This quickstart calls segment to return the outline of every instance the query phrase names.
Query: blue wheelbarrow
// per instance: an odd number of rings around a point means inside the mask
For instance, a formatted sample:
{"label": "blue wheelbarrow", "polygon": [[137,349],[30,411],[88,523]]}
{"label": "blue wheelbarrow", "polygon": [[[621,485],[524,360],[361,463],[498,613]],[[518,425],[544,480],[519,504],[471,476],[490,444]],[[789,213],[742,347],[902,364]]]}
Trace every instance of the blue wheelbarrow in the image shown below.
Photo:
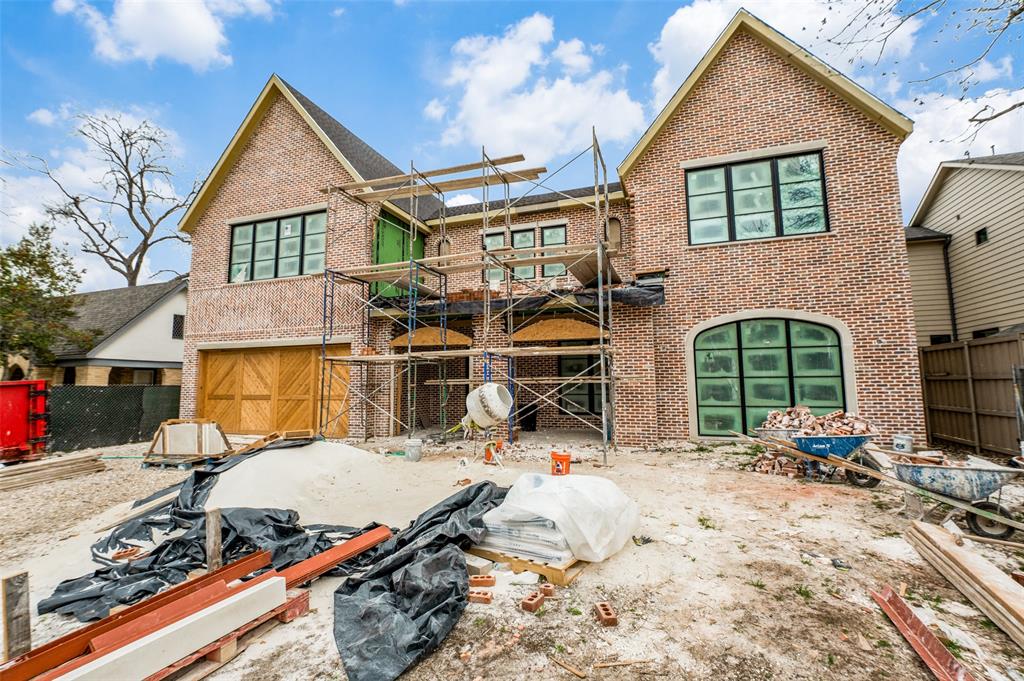
{"label": "blue wheelbarrow", "polygon": [[[866,435],[818,436],[793,436],[792,441],[800,451],[822,458],[833,456],[838,457],[880,472],[880,466],[862,447],[873,438],[873,434]],[[845,469],[846,481],[855,486],[865,488],[875,488],[881,481],[877,478],[851,470]],[[807,460],[807,470],[809,476],[818,471],[819,462]],[[825,471],[821,478],[831,478],[839,467],[824,465]]]}
{"label": "blue wheelbarrow", "polygon": [[[983,459],[968,457],[967,466],[949,466],[892,462],[897,479],[929,491],[969,503],[973,507],[991,512],[1009,518],[1013,517],[1008,509],[1001,504],[1001,488],[1019,476],[1024,475],[1024,470],[1002,466]],[[992,519],[968,512],[965,521],[975,535],[1004,540],[1013,535],[1014,528]],[[996,494],[996,501],[990,500]]]}

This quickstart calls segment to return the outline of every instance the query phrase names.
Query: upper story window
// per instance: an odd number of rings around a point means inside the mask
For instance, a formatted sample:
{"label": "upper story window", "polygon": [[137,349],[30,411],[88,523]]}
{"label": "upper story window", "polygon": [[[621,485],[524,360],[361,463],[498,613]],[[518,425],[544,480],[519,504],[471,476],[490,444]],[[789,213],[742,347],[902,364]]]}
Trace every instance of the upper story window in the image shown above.
{"label": "upper story window", "polygon": [[[505,247],[505,231],[486,233],[483,237],[483,246],[485,251],[497,250]],[[485,270],[484,275],[485,281],[489,283],[500,282],[504,280],[504,269],[500,268],[492,268]]]}
{"label": "upper story window", "polygon": [[[564,245],[567,243],[567,230],[566,225],[561,225],[541,227],[541,246]],[[566,266],[562,263],[550,263],[542,265],[542,274],[545,278],[564,275],[566,272]]]}
{"label": "upper story window", "polygon": [[[535,247],[535,231],[532,226],[525,229],[516,230],[512,230],[511,234],[512,240],[512,247],[515,249],[531,249]],[[535,266],[522,266],[513,268],[513,274],[516,279],[534,279],[536,275],[536,271]],[[520,257],[528,257],[534,254],[531,253]]]}
{"label": "upper story window", "polygon": [[174,314],[172,320],[172,326],[171,335],[172,339],[183,339],[184,333],[185,315]]}
{"label": "upper story window", "polygon": [[980,245],[987,242],[989,239],[987,228],[981,228],[974,233],[976,245]]}
{"label": "upper story window", "polygon": [[325,264],[326,211],[234,226],[232,232],[229,282],[238,282],[295,276],[323,272]]}
{"label": "upper story window", "polygon": [[689,244],[701,244],[787,236],[829,231],[821,152],[802,154],[686,171],[686,182]]}

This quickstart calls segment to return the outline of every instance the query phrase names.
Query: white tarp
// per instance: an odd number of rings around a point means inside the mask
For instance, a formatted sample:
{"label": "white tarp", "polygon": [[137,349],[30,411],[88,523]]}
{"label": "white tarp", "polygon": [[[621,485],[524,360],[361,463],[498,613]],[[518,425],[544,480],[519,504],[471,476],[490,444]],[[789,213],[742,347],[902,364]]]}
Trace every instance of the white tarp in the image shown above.
{"label": "white tarp", "polygon": [[637,504],[622,492],[614,482],[601,477],[581,475],[554,476],[528,473],[519,477],[500,506],[488,513],[484,520],[528,521],[538,516],[553,521],[568,543],[575,557],[581,560],[593,562],[603,561],[621,549],[638,527],[639,515]]}

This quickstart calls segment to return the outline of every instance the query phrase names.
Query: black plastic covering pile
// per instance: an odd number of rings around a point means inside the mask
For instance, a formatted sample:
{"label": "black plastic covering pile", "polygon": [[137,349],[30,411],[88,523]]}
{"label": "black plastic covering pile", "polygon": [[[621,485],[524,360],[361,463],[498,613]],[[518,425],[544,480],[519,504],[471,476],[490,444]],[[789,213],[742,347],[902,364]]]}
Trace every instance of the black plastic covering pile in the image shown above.
{"label": "black plastic covering pile", "polygon": [[467,604],[468,578],[463,549],[480,540],[484,534],[483,515],[503,501],[508,490],[488,482],[481,482],[466,488],[424,512],[407,528],[369,553],[345,564],[348,571],[369,567],[363,574],[348,578],[335,592],[334,635],[349,681],[389,681],[398,677],[411,665],[437,648],[457,622]]}
{"label": "black plastic covering pile", "polygon": [[[167,505],[117,527],[112,533],[92,546],[94,561],[106,566],[91,573],[59,584],[52,595],[38,603],[39,614],[54,612],[71,615],[84,622],[106,617],[113,606],[132,604],[186,580],[189,572],[205,566],[205,513],[203,506],[219,475],[257,453],[229,458],[208,469],[196,469],[178,488],[180,494]],[[270,550],[274,569],[282,569],[323,551],[337,543],[374,527],[360,529],[335,526],[300,526],[295,511],[278,509],[222,508],[222,549],[224,563],[232,562],[257,550]],[[167,533],[184,528],[184,533],[162,542],[146,557],[128,562],[112,561],[108,557],[116,551],[154,540],[154,532]],[[305,445],[310,442],[300,440],[275,443],[266,449]],[[172,486],[138,503],[144,503],[173,491]]]}
{"label": "black plastic covering pile", "polygon": [[[335,592],[334,635],[349,681],[389,681],[398,677],[410,666],[437,648],[455,625],[467,605],[468,579],[463,549],[480,540],[484,534],[483,515],[503,501],[508,490],[485,481],[465,488],[421,514],[405,530],[394,530],[394,537],[343,563],[327,574],[349,576]],[[86,576],[61,582],[52,595],[38,604],[39,614],[57,612],[88,621],[106,617],[113,606],[132,604],[186,580],[189,572],[205,566],[205,503],[220,474],[257,453],[230,458],[208,469],[196,470],[183,482],[135,503],[141,505],[178,489],[178,496],[167,505],[124,524],[91,547],[94,560],[106,566]],[[296,512],[280,509],[222,508],[222,551],[225,564],[259,550],[270,550],[274,569],[282,569],[324,551],[335,544],[375,528],[376,523],[360,529],[342,526],[299,526]],[[154,540],[154,531],[165,533],[184,528],[184,533],[160,543],[147,557],[124,563],[108,559],[114,551]],[[288,441],[277,446],[303,446],[310,441]]]}

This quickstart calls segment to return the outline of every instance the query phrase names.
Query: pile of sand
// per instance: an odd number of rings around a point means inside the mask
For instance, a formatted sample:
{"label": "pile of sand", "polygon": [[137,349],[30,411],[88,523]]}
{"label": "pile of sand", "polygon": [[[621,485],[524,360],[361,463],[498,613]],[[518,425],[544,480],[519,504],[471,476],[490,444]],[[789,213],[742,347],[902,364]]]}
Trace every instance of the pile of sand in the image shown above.
{"label": "pile of sand", "polygon": [[474,483],[488,478],[503,486],[511,484],[518,474],[479,463],[461,469],[454,461],[451,466],[425,465],[398,457],[387,457],[345,444],[320,441],[301,447],[271,450],[252,457],[220,475],[206,503],[207,508],[253,507],[290,509],[298,512],[302,524],[335,524],[359,527],[374,521],[402,528],[425,510],[461,489],[455,482],[469,477]]}

